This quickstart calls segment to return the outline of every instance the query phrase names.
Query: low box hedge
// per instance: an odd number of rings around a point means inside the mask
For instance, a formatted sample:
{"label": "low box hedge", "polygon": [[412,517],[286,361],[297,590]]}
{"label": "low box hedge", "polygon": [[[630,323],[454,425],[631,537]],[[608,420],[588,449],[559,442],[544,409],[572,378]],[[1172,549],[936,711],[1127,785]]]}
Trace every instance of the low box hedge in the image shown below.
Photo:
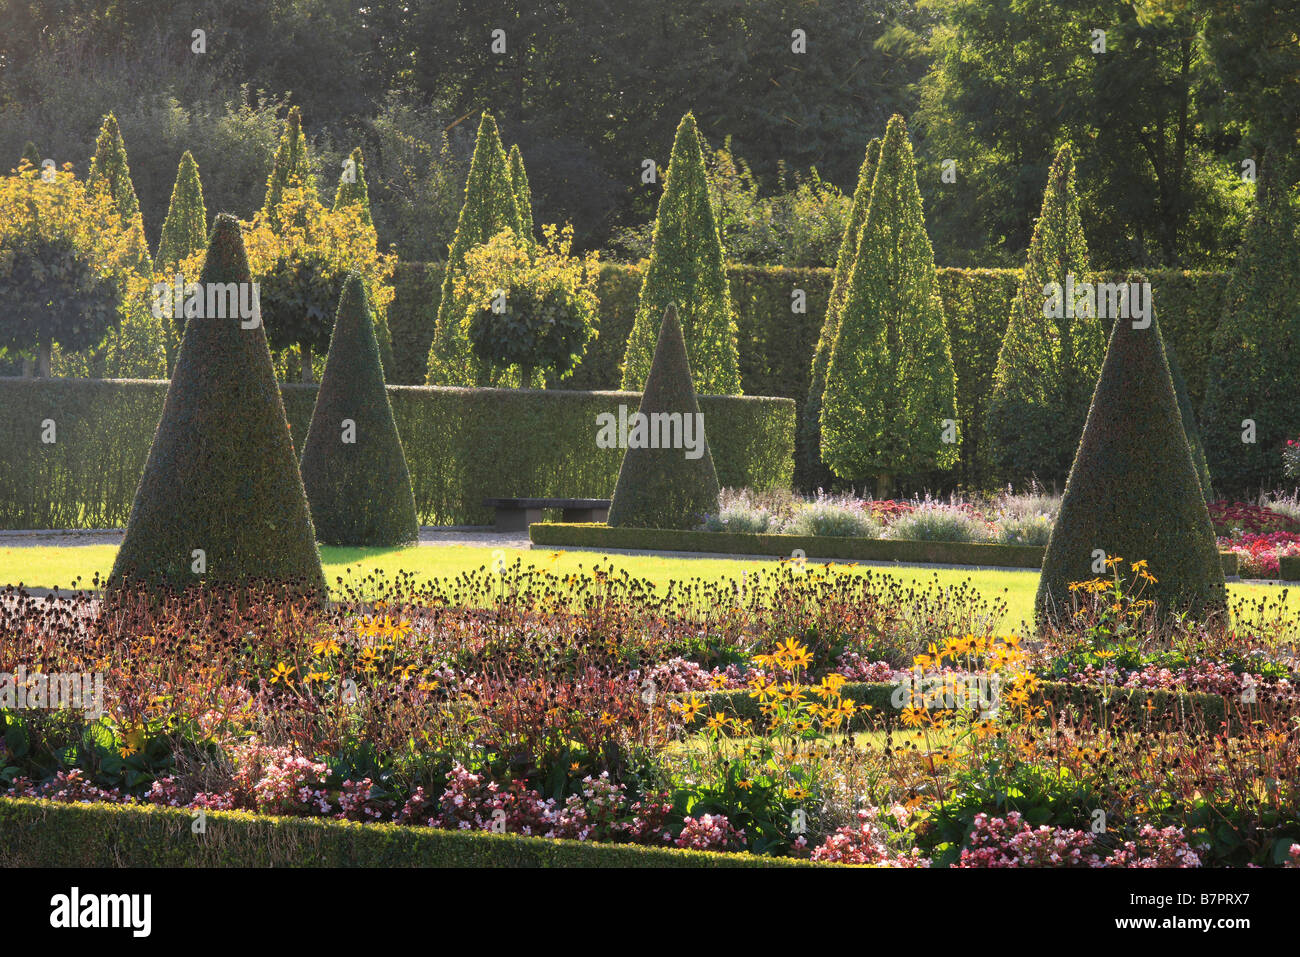
{"label": "low box hedge", "polygon": [[244,812],[207,812],[205,834],[193,835],[191,811],[152,806],[57,802],[21,798],[0,798],[0,867],[634,867],[702,867],[706,868],[820,866],[804,861],[739,853],[718,853],[464,831],[307,818],[265,816]]}
{"label": "low box hedge", "polygon": [[[536,523],[530,526],[530,541],[538,546],[696,552],[788,557],[801,550],[806,558],[932,564],[943,564],[1032,569],[1041,568],[1045,548],[1038,546],[918,541],[840,537],[611,527],[600,523]],[[1237,575],[1239,556],[1234,552],[1220,552],[1225,575]]]}
{"label": "low box hedge", "polygon": [[1279,579],[1289,581],[1300,581],[1300,555],[1279,556]]}

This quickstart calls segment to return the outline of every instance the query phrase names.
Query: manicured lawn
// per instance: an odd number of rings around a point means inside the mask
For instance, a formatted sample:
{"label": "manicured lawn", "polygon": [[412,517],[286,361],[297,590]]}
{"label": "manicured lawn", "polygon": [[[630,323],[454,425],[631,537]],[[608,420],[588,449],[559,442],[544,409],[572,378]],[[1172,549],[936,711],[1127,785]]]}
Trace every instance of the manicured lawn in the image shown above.
{"label": "manicured lawn", "polygon": [[[739,580],[744,572],[777,569],[778,562],[761,559],[690,558],[600,554],[596,552],[501,549],[508,564],[517,560],[558,574],[589,570],[596,565],[625,569],[631,576],[652,581],[659,586],[696,577],[713,580]],[[372,549],[321,547],[325,576],[332,587],[340,577],[358,583],[369,574],[413,573],[419,580],[449,577],[496,562],[496,549],[462,545],[441,545],[393,549]],[[79,577],[81,587],[87,587],[95,574],[108,575],[117,549],[113,544],[84,546],[0,548],[0,584],[70,588]],[[986,599],[1004,598],[1010,611],[1004,627],[1011,628],[1030,617],[1038,576],[1037,571],[899,568],[838,563],[833,568],[853,575],[867,572],[925,585],[936,581],[943,586],[966,583]],[[1285,590],[1277,586],[1233,583],[1229,588],[1231,598],[1279,600]],[[1286,590],[1286,605],[1300,612],[1300,588]]]}

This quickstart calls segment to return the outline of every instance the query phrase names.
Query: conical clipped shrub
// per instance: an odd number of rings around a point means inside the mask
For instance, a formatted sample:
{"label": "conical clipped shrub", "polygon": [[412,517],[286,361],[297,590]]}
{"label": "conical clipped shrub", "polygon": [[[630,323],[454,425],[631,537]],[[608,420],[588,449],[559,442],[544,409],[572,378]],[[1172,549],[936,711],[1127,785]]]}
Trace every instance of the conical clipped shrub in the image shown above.
{"label": "conical clipped shrub", "polygon": [[1039,620],[1063,617],[1071,609],[1071,583],[1112,575],[1111,569],[1098,573],[1095,564],[1103,556],[1124,559],[1118,569],[1131,586],[1133,562],[1145,561],[1156,583],[1146,585],[1142,597],[1154,600],[1162,613],[1187,612],[1200,617],[1222,610],[1226,600],[1225,581],[1211,523],[1181,419],[1158,323],[1153,315],[1149,327],[1135,330],[1133,321],[1117,318],[1055,525],[1047,547],[1037,597]]}
{"label": "conical clipped shrub", "polygon": [[655,225],[650,258],[643,278],[638,308],[625,351],[621,388],[632,391],[642,389],[650,367],[657,326],[665,308],[671,303],[677,308],[697,389],[703,394],[737,394],[741,393],[736,325],[717,222],[709,192],[701,143],[693,114],[687,112],[678,126]]}
{"label": "conical clipped shrub", "polygon": [[[237,583],[253,578],[292,583],[309,590],[323,590],[324,581],[312,523],[261,321],[251,329],[227,308],[228,318],[191,318],[188,322],[157,430],[133,504],[128,527],[109,580],[110,588],[131,581],[178,588],[198,582]],[[201,279],[205,290],[249,289],[250,274],[238,221],[225,213],[216,218]]]}
{"label": "conical clipped shrub", "polygon": [[532,241],[534,237],[534,219],[531,200],[531,191],[520,149],[516,143],[511,148],[508,159],[512,185],[517,204],[522,238]]}
{"label": "conical clipped shrub", "polygon": [[96,140],[95,151],[90,161],[87,183],[87,189],[105,192],[110,198],[125,227],[132,232],[132,241],[136,248],[134,254],[135,266],[145,274],[152,271],[152,263],[145,240],[142,217],[137,196],[131,178],[126,149],[114,114],[110,112],[105,117]]}
{"label": "conical clipped shrub", "polygon": [[276,211],[280,205],[284,190],[291,187],[305,190],[314,199],[317,194],[315,179],[310,166],[310,159],[305,134],[302,128],[300,109],[295,106],[290,109],[279,141],[265,195],[263,209],[272,223],[278,222]]}
{"label": "conical clipped shrub", "polygon": [[[608,518],[609,526],[692,529],[701,524],[707,514],[717,511],[719,487],[714,464],[705,435],[705,424],[699,410],[684,339],[675,307],[670,304],[665,311],[655,351],[636,418],[632,420]],[[680,442],[663,441],[666,432],[671,435],[675,416],[680,416]],[[695,458],[687,456],[694,453],[688,444],[701,453]],[[658,449],[645,446],[658,443]]]}
{"label": "conical clipped shrub", "polygon": [[1165,352],[1184,430],[1200,487],[1207,503],[1213,500],[1212,480],[1197,419],[1189,397],[1187,387],[1175,351],[1166,341]]}
{"label": "conical clipped shrub", "polygon": [[1088,315],[1069,316],[1075,310],[1062,298],[1059,317],[1044,316],[1050,284],[1057,283],[1062,295],[1084,282],[1090,265],[1075,186],[1073,153],[1068,145],[1060,148],[1050,169],[1041,214],[1035,226],[1019,290],[1012,302],[1011,313],[995,370],[988,424],[993,460],[1006,481],[1018,482],[1033,476],[1047,484],[1065,479],[1087,413],[1089,400],[1100,369],[1104,344],[1100,322],[1089,304]]}
{"label": "conical clipped shrub", "polygon": [[178,263],[204,248],[208,235],[206,210],[198,166],[191,153],[186,150],[180,161],[167,215],[162,228],[155,258],[156,266],[161,272],[173,269]]}
{"label": "conical clipped shrub", "polygon": [[365,287],[360,275],[354,272],[347,276],[339,301],[326,364],[302,454],[301,473],[319,542],[331,545],[366,546],[394,546],[417,542],[419,529],[410,476],[382,374],[380,355]]}
{"label": "conical clipped shrub", "polygon": [[1282,480],[1281,457],[1286,441],[1300,431],[1300,385],[1297,381],[1297,345],[1300,341],[1300,295],[1296,295],[1300,274],[1300,242],[1294,208],[1275,168],[1261,170],[1257,208],[1253,216],[1227,288],[1224,312],[1214,334],[1202,420],[1210,467],[1217,484],[1239,496],[1273,487]]}
{"label": "conical clipped shrub", "polygon": [[367,184],[364,169],[363,155],[360,147],[355,147],[350,156],[352,177],[350,182],[347,169],[341,174],[334,200],[333,207],[336,211],[352,205],[360,207],[361,220],[368,226],[373,227]]}
{"label": "conical clipped shrub", "polygon": [[38,148],[31,140],[25,144],[21,158],[26,160],[33,168],[39,170],[43,161]]}
{"label": "conical clipped shrub", "polygon": [[839,327],[839,320],[848,286],[848,282],[856,256],[861,229],[869,207],[873,182],[882,143],[881,139],[875,138],[868,143],[837,257],[827,311],[813,358],[809,391],[800,419],[801,484],[807,487],[828,487],[833,475],[821,458],[821,413],[830,355]]}
{"label": "conical clipped shrub", "polygon": [[468,339],[462,326],[466,304],[453,295],[455,274],[464,267],[466,252],[507,228],[520,235],[519,208],[509,165],[495,120],[490,113],[484,112],[479,127],[466,185],[465,198],[447,260],[430,353],[427,382],[432,385],[473,385],[477,377]]}
{"label": "conical clipped shrub", "polygon": [[912,148],[902,116],[896,115],[889,121],[874,179],[868,212],[862,228],[828,365],[822,417],[822,456],[834,473],[850,482],[875,475],[879,494],[890,495],[893,475],[949,467],[957,461],[956,380],[931,243],[926,232]]}

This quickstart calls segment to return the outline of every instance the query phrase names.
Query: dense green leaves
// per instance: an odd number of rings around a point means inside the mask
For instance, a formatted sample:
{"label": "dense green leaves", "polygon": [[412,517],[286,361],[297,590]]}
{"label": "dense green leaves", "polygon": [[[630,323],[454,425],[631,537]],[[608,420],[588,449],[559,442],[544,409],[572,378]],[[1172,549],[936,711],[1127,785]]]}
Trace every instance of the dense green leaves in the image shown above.
{"label": "dense green leaves", "polygon": [[661,319],[667,306],[674,305],[677,311],[697,389],[704,394],[733,394],[741,392],[737,353],[736,327],[720,238],[707,183],[702,150],[694,116],[688,112],[679,124],[656,220],[651,255],[645,271],[636,318],[628,341],[624,358],[622,388],[635,391],[646,381]]}
{"label": "dense green leaves", "polygon": [[[999,357],[989,409],[989,427],[994,458],[1005,480],[1019,482],[1031,476],[1048,485],[1065,480],[1103,357],[1101,325],[1090,303],[1069,301],[1088,279],[1089,260],[1075,188],[1073,154],[1067,145],[1059,151],[1051,169],[1019,290],[1011,305],[1011,313]],[[1046,316],[1053,288],[1058,297],[1060,315]]]}
{"label": "dense green leaves", "polygon": [[362,151],[360,147],[355,147],[349,157],[341,173],[332,208],[336,211],[348,206],[355,206],[359,207],[362,222],[369,227],[373,227],[368,188]]}
{"label": "dense green leaves", "polygon": [[[637,414],[642,420],[641,439],[637,439],[637,423],[632,425],[609,512],[608,525],[656,528],[694,528],[702,523],[706,515],[717,510],[719,487],[712,454],[706,438],[708,425],[701,414],[694,389],[688,355],[675,307],[669,305],[665,310],[653,359]],[[666,437],[677,441],[662,441]]]}
{"label": "dense green leaves", "polygon": [[953,466],[957,458],[955,374],[931,245],[926,233],[911,144],[902,117],[896,116],[889,121],[874,179],[868,212],[862,226],[829,363],[821,418],[823,458],[834,473],[851,482],[877,475],[885,486],[893,474]]}
{"label": "dense green leaves", "polygon": [[301,473],[318,539],[325,544],[359,546],[397,546],[417,541],[419,529],[410,477],[385,386],[378,345],[362,278],[354,272],[344,282],[325,368],[302,454]]}
{"label": "dense green leaves", "polygon": [[156,268],[163,273],[204,248],[208,232],[206,211],[198,166],[190,152],[186,151],[180,160],[166,220],[164,222],[155,258]]}
{"label": "dense green leaves", "polygon": [[534,220],[532,206],[531,191],[521,152],[516,143],[509,152],[509,161],[511,180],[519,212],[521,238],[532,242],[534,236]]}

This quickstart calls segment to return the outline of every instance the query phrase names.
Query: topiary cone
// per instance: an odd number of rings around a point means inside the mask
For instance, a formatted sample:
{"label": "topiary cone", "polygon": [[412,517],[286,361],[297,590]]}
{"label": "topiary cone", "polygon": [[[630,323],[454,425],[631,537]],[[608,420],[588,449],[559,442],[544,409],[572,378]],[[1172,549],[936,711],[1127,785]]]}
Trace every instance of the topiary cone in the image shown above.
{"label": "topiary cone", "polygon": [[[324,581],[315,535],[260,317],[253,309],[258,324],[246,330],[239,316],[188,320],[162,414],[131,511],[128,527],[109,579],[109,588],[130,582],[179,587],[199,582],[237,583],[254,578],[293,583],[311,591],[323,591]],[[252,283],[238,220],[224,213],[214,223],[201,280],[205,291],[213,284]]]}
{"label": "topiary cone", "polygon": [[[696,434],[704,452],[697,458],[688,458],[684,448],[633,448],[631,436],[622,462],[608,517],[609,526],[689,529],[700,525],[706,514],[718,510],[719,485],[711,453],[701,427]],[[687,414],[697,423],[702,423],[676,307],[670,304],[666,309],[638,412],[646,416],[681,413],[684,428]]]}
{"label": "topiary cone", "polygon": [[1145,559],[1157,583],[1146,586],[1143,597],[1155,600],[1162,612],[1188,612],[1199,617],[1221,612],[1226,603],[1225,581],[1212,526],[1181,419],[1157,321],[1152,314],[1150,325],[1138,330],[1129,319],[1116,319],[1082,437],[1045,555],[1036,602],[1040,622],[1068,615],[1071,601],[1070,583],[1111,575],[1094,571],[1097,550],[1121,558],[1126,587],[1132,579],[1131,563]]}
{"label": "topiary cone", "polygon": [[383,379],[380,355],[365,287],[355,271],[346,278],[339,301],[326,364],[302,455],[301,472],[318,538],[325,544],[356,546],[396,546],[418,541],[419,524],[406,460]]}

